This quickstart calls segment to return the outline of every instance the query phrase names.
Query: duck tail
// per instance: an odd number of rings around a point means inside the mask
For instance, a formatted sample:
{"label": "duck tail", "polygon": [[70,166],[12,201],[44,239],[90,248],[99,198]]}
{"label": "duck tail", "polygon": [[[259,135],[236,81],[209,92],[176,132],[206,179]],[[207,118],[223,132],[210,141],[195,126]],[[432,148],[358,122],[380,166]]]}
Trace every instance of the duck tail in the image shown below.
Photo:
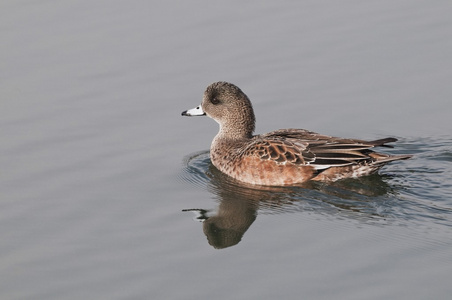
{"label": "duck tail", "polygon": [[395,148],[391,145],[386,145],[386,143],[390,143],[398,141],[397,140],[396,138],[388,137],[390,138],[385,138],[371,141],[367,142],[369,143],[375,147],[380,147]]}
{"label": "duck tail", "polygon": [[373,152],[368,155],[375,159],[374,160],[373,164],[384,164],[388,163],[392,161],[409,159],[414,155],[391,155]]}

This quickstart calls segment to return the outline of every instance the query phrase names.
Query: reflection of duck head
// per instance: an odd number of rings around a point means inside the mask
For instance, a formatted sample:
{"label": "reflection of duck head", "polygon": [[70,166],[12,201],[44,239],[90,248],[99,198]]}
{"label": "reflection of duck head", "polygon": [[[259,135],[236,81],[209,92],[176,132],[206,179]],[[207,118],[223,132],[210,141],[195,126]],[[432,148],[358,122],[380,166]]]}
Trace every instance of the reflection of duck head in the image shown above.
{"label": "reflection of duck head", "polygon": [[217,214],[206,219],[203,224],[203,229],[204,233],[207,237],[209,244],[218,249],[229,247],[235,245],[240,242],[241,238],[254,221],[256,219],[257,209],[257,203],[253,201],[248,201],[239,197],[235,198],[224,198],[220,203]]}
{"label": "reflection of duck head", "polygon": [[271,187],[248,185],[235,180],[219,171],[210,163],[208,151],[189,158],[187,173],[194,177],[195,181],[202,181],[219,202],[219,206],[215,213],[209,215],[207,210],[199,209],[189,209],[184,211],[197,211],[202,214],[198,219],[203,220],[203,230],[210,244],[215,248],[220,249],[236,245],[240,242],[244,234],[256,219],[258,209],[266,213],[282,213],[291,211],[312,210],[317,213],[340,214],[363,219],[363,215],[369,218],[378,217],[381,210],[376,207],[374,198],[388,193],[390,188],[379,175],[364,177],[358,180],[339,181],[333,184],[313,183],[307,182],[303,186],[289,187]]}

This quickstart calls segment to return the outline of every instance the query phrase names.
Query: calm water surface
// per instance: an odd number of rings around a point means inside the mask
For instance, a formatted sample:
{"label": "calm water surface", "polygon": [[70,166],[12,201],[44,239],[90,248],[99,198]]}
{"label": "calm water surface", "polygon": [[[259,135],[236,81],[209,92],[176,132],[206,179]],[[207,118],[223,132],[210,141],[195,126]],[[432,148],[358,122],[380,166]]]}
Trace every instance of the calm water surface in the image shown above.
{"label": "calm water surface", "polygon": [[[449,299],[452,292],[452,122],[452,4],[448,1],[326,1],[284,2],[132,1],[5,1],[0,4],[0,227],[0,299],[276,299]],[[400,140],[389,152],[415,154],[413,159],[390,164],[378,175],[328,184],[310,183],[298,187],[262,188],[242,185],[219,173],[209,161],[208,150],[218,124],[207,118],[182,118],[179,113],[200,103],[204,87],[216,80],[230,81],[241,87],[254,103],[258,134],[280,128],[297,127],[337,136],[370,139],[394,136]]]}

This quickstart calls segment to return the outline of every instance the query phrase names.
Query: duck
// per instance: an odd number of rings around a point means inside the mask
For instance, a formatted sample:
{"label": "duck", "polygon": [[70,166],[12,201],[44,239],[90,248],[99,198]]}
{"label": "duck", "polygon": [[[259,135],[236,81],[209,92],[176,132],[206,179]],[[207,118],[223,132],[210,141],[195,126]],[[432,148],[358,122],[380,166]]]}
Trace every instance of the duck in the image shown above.
{"label": "duck", "polygon": [[319,181],[332,182],[344,179],[371,175],[375,173],[385,165],[393,161],[409,159],[413,155],[394,155],[376,152],[373,148],[380,147],[393,147],[387,143],[396,142],[396,138],[391,137],[369,141],[329,136],[303,129],[280,129],[264,134],[254,135],[256,121],[252,104],[247,95],[237,86],[231,83],[220,81],[211,84],[206,88],[200,105],[194,108],[183,111],[181,116],[207,116],[219,123],[219,131],[212,141],[210,149],[210,158],[212,163],[217,169],[238,181],[253,185],[272,186],[284,186],[301,184],[310,181]]}

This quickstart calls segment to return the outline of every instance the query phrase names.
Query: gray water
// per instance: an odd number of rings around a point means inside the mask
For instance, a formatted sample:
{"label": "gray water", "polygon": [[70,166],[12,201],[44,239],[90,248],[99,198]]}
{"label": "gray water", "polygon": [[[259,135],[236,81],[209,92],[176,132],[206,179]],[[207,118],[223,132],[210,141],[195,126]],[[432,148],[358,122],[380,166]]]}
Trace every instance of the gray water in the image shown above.
{"label": "gray water", "polygon": [[[452,292],[452,105],[452,3],[448,1],[184,1],[3,1],[0,5],[0,299],[429,299],[449,299]],[[232,181],[212,167],[207,153],[212,139],[219,127],[209,118],[182,118],[180,112],[199,104],[206,85],[219,80],[235,82],[252,100],[257,118],[257,134],[280,128],[304,128],[330,135],[366,139],[396,136],[400,141],[387,152],[415,154],[413,159],[390,164],[378,175],[328,184],[315,183],[300,187],[274,188],[251,188]]]}

